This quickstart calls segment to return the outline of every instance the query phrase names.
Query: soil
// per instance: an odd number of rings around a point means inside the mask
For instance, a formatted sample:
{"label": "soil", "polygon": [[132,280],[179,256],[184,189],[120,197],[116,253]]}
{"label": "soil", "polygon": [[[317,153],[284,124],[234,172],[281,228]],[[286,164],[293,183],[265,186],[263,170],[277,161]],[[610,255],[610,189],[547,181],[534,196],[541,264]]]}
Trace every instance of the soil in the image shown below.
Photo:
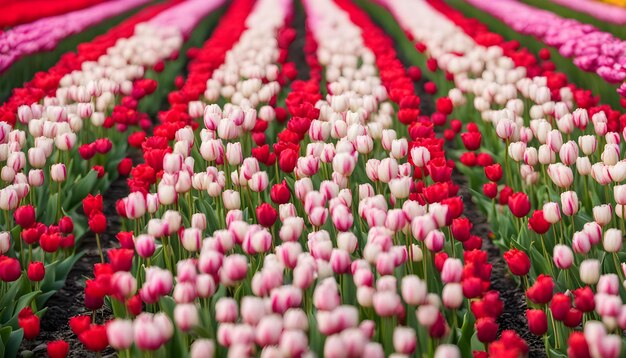
{"label": "soil", "polygon": [[[65,286],[51,297],[47,304],[48,310],[41,320],[41,332],[35,341],[24,340],[21,349],[22,356],[46,357],[46,343],[56,340],[66,340],[70,345],[69,357],[90,357],[96,355],[92,352],[87,351],[71,330],[68,324],[69,318],[78,315],[85,314],[89,315],[92,311],[87,311],[84,305],[84,290],[85,278],[93,278],[93,265],[100,262],[99,252],[97,247],[95,235],[90,231],[81,238],[77,252],[84,252],[84,254],[71,270],[66,280]],[[121,222],[115,208],[116,201],[128,194],[128,188],[124,178],[118,178],[103,195],[103,211],[107,218],[108,228],[106,232],[100,236],[101,241],[104,251],[117,245],[116,235],[120,230]],[[106,306],[97,313],[96,323],[100,324],[111,318],[111,310]],[[110,347],[102,352],[103,356],[115,356],[114,350]]]}
{"label": "soil", "polygon": [[483,237],[483,248],[488,254],[488,261],[492,264],[491,289],[498,291],[501,299],[504,303],[504,312],[498,317],[499,333],[505,330],[513,330],[526,341],[529,347],[529,357],[546,357],[545,347],[540,338],[530,333],[525,313],[527,308],[524,290],[509,275],[506,264],[498,247],[493,244],[488,237],[491,230],[485,216],[472,200],[471,194],[467,186],[466,178],[461,173],[454,171],[452,177],[453,182],[460,186],[459,193],[462,197],[465,207],[464,215],[473,223],[472,234]]}

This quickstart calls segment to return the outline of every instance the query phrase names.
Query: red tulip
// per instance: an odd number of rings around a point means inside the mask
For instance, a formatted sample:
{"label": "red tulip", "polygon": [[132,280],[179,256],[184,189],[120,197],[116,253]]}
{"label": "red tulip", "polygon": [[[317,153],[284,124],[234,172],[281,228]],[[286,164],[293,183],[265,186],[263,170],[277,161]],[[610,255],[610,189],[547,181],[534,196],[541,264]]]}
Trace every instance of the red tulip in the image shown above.
{"label": "red tulip", "polygon": [[490,181],[494,182],[498,182],[502,177],[502,168],[500,164],[494,164],[484,167],[484,171],[486,176]]}
{"label": "red tulip", "polygon": [[274,224],[277,218],[278,214],[275,208],[268,203],[264,203],[256,208],[256,214],[258,223],[261,225],[269,228]]}
{"label": "red tulip", "polygon": [[474,298],[479,297],[482,292],[482,280],[478,277],[469,277],[462,280],[462,284],[463,294],[466,298]]}
{"label": "red tulip", "polygon": [[499,205],[508,205],[509,199],[510,197],[513,193],[513,189],[505,185],[500,191],[500,195],[498,201]]}
{"label": "red tulip", "polygon": [[430,81],[424,84],[424,89],[426,93],[431,94],[435,94],[437,91],[437,87],[435,83]]}
{"label": "red tulip", "polygon": [[94,157],[96,153],[96,149],[94,144],[92,143],[88,143],[90,144],[85,144],[81,145],[78,149],[79,154],[83,160],[88,160]]}
{"label": "red tulip", "polygon": [[39,317],[35,315],[30,307],[26,307],[19,312],[18,317],[18,324],[23,330],[25,338],[31,340],[37,337],[40,331],[40,321]]}
{"label": "red tulip", "polygon": [[453,236],[457,241],[463,242],[469,239],[471,234],[472,224],[468,218],[459,218],[452,221],[451,230]]}
{"label": "red tulip", "polygon": [[570,328],[575,328],[579,326],[582,321],[583,313],[583,312],[576,308],[571,307],[573,308],[570,308],[566,315],[565,319],[563,321],[565,325],[566,326]]}
{"label": "red tulip", "polygon": [[278,163],[279,167],[283,172],[288,173],[292,173],[297,163],[298,157],[298,153],[294,150],[290,148],[281,151],[279,156]]}
{"label": "red tulip", "polygon": [[90,228],[94,233],[99,234],[100,234],[106,231],[107,225],[106,217],[100,212],[92,212],[92,214],[89,219],[88,222]]}
{"label": "red tulip", "polygon": [[460,135],[463,144],[467,150],[472,151],[478,150],[480,147],[482,136],[480,132],[465,132]]}
{"label": "red tulip", "polygon": [[97,173],[97,178],[101,178],[104,177],[105,173],[104,167],[99,165],[96,165],[92,167],[92,170],[95,170]]}
{"label": "red tulip", "polygon": [[482,167],[484,167],[493,164],[493,159],[490,154],[485,153],[481,153],[477,155],[477,164]]}
{"label": "red tulip", "polygon": [[120,271],[131,271],[134,254],[134,250],[121,248],[122,249],[112,249],[108,250],[107,254],[112,268],[115,272]]}
{"label": "red tulip", "polygon": [[475,300],[471,302],[470,307],[472,312],[476,318],[490,317],[496,319],[500,316],[504,309],[504,302],[500,299],[498,291],[493,291],[493,290],[484,294],[482,300]]}
{"label": "red tulip", "polygon": [[91,310],[95,310],[101,308],[104,303],[104,297],[108,292],[108,285],[103,285],[102,281],[94,280],[86,280],[85,285],[84,303],[86,307]]}
{"label": "red tulip", "polygon": [[50,358],[65,358],[69,352],[69,344],[66,342],[62,340],[57,340],[59,341],[53,341],[48,343],[47,346],[47,353],[49,357]]}
{"label": "red tulip", "polygon": [[4,282],[12,282],[18,279],[21,275],[21,269],[19,261],[17,259],[4,256],[0,256],[0,280]]}
{"label": "red tulip", "polygon": [[444,269],[443,268],[445,262],[448,258],[448,254],[444,252],[440,252],[435,255],[434,260],[435,267],[438,272],[440,272]]}
{"label": "red tulip", "polygon": [[74,228],[73,220],[68,216],[63,216],[59,221],[59,227],[60,231],[66,234],[69,234],[73,232]]}
{"label": "red tulip", "polygon": [[526,216],[530,210],[530,201],[528,197],[525,193],[519,192],[511,195],[508,199],[508,205],[513,215],[519,218]]}
{"label": "red tulip", "polygon": [[121,160],[117,167],[118,173],[121,176],[125,177],[129,175],[132,169],[133,165],[132,159],[127,157]]}
{"label": "red tulip", "polygon": [[75,316],[69,319],[69,325],[73,333],[78,336],[79,335],[83,332],[87,330],[91,324],[91,317],[86,315],[82,315],[78,316]]}
{"label": "red tulip", "polygon": [[426,62],[427,67],[430,71],[434,72],[437,70],[438,66],[436,59],[432,58],[428,58]]}
{"label": "red tulip", "polygon": [[544,311],[540,309],[527,309],[526,314],[530,332],[537,336],[541,336],[546,333],[548,328],[547,323],[547,317]]}
{"label": "red tulip", "polygon": [[471,235],[469,239],[463,242],[463,246],[465,251],[479,250],[483,247],[482,246],[483,241],[481,237],[473,235]]}
{"label": "red tulip", "polygon": [[473,167],[477,164],[476,155],[474,152],[464,152],[460,157],[460,162],[464,165],[468,167]]}
{"label": "red tulip", "polygon": [[556,293],[552,298],[550,305],[550,309],[554,318],[557,320],[562,321],[564,320],[568,312],[571,307],[571,302],[570,297],[562,293]]}
{"label": "red tulip", "polygon": [[25,205],[17,208],[13,214],[16,224],[21,226],[23,228],[30,228],[35,224],[36,220],[35,208],[31,205]]}
{"label": "red tulip", "polygon": [[21,237],[24,242],[29,245],[31,245],[35,243],[40,239],[41,235],[39,231],[35,228],[27,228],[29,229],[24,229],[21,233]]}
{"label": "red tulip", "polygon": [[504,253],[504,258],[508,265],[512,273],[517,276],[525,276],[529,272],[531,264],[529,258],[526,253],[514,248]]}
{"label": "red tulip", "polygon": [[552,277],[542,274],[540,274],[532,286],[526,290],[526,294],[529,299],[534,303],[539,304],[544,304],[549,303],[553,296],[554,284]]}
{"label": "red tulip", "polygon": [[572,291],[574,295],[574,303],[576,308],[583,312],[590,312],[595,309],[594,292],[589,286],[584,286],[586,287],[576,289]]}
{"label": "red tulip", "polygon": [[133,249],[134,251],[134,238],[133,231],[129,231],[131,232],[119,232],[116,236],[116,237],[120,243],[120,246],[125,249]]}
{"label": "red tulip", "polygon": [[543,210],[535,210],[529,219],[528,227],[534,231],[539,234],[543,234],[547,232],[550,228],[550,223],[546,221],[543,214]]}
{"label": "red tulip", "polygon": [[90,217],[93,212],[101,212],[103,209],[103,200],[101,195],[99,194],[95,196],[88,194],[88,196],[84,199],[83,200],[83,209],[85,216]]}
{"label": "red tulip", "polygon": [[495,341],[498,331],[499,327],[494,318],[490,317],[485,317],[477,320],[475,325],[477,333],[477,336],[480,342],[485,343],[489,343]]}
{"label": "red tulip", "polygon": [[39,240],[39,244],[44,251],[50,253],[56,252],[61,244],[62,238],[58,232],[53,234],[42,234]]}
{"label": "red tulip", "polygon": [[288,185],[284,179],[282,183],[273,185],[270,191],[270,196],[273,202],[277,204],[284,204],[289,202],[290,198],[290,191]]}
{"label": "red tulip", "polygon": [[485,183],[483,186],[483,191],[484,195],[491,199],[493,199],[497,196],[498,192],[498,187],[497,183],[489,182],[491,183]]}
{"label": "red tulip", "polygon": [[436,110],[446,115],[447,115],[451,114],[453,110],[453,106],[452,102],[449,97],[441,97],[436,100]]}
{"label": "red tulip", "polygon": [[101,139],[97,139],[94,143],[96,151],[101,154],[105,154],[111,150],[113,144],[112,143],[110,139],[106,138],[99,138]]}
{"label": "red tulip", "polygon": [[28,279],[31,281],[37,282],[43,280],[43,279],[45,275],[45,268],[43,263],[41,262],[31,262],[28,267],[27,272]]}
{"label": "red tulip", "polygon": [[567,352],[568,356],[572,358],[589,358],[591,357],[588,344],[585,337],[584,332],[576,331],[571,333],[568,339],[567,343],[568,347]]}
{"label": "red tulip", "polygon": [[422,75],[421,69],[419,67],[415,66],[411,66],[407,69],[407,73],[410,78],[415,82],[419,81],[421,79]]}
{"label": "red tulip", "polygon": [[142,301],[139,295],[137,294],[127,300],[126,305],[128,312],[135,316],[139,315],[142,311]]}
{"label": "red tulip", "polygon": [[102,325],[92,325],[87,330],[83,332],[79,335],[79,339],[88,350],[96,352],[99,352],[103,350],[108,346],[108,342],[106,330],[106,326]]}

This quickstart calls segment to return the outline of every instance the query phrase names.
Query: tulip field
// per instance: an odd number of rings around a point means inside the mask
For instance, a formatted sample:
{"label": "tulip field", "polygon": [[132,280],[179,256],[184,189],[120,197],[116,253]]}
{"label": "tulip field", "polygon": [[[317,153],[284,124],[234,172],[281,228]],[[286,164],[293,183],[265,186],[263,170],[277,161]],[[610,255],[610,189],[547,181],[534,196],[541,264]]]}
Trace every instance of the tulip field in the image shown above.
{"label": "tulip field", "polygon": [[330,357],[500,358],[535,357],[616,358],[626,355],[626,0],[0,0],[0,358],[29,357],[192,357]]}

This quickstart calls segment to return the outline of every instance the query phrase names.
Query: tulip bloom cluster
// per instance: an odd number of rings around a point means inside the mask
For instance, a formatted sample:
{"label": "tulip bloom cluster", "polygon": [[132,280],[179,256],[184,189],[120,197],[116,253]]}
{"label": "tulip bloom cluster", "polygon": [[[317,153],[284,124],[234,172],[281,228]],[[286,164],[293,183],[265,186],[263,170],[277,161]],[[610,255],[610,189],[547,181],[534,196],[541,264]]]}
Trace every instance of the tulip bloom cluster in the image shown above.
{"label": "tulip bloom cluster", "polygon": [[[613,332],[620,327],[620,313],[624,307],[620,285],[624,280],[619,253],[623,238],[623,205],[621,201],[621,142],[619,114],[605,106],[576,109],[573,96],[561,87],[558,91],[541,76],[527,77],[526,68],[518,67],[495,46],[475,49],[471,42],[486,39],[486,34],[477,35],[475,29],[466,29],[466,34],[451,26],[451,22],[426,4],[388,1],[387,5],[410,32],[428,51],[443,69],[454,74],[455,88],[447,93],[456,108],[453,114],[469,118],[481,118],[483,123],[469,123],[457,142],[467,149],[459,158],[467,168],[462,170],[469,175],[483,175],[488,181],[482,189],[489,200],[477,201],[500,227],[503,247],[509,250],[503,255],[512,274],[521,277],[526,289],[529,309],[527,315],[530,331],[546,338],[546,349],[560,349],[573,356],[619,356],[621,341]],[[495,164],[481,159],[473,152],[482,148],[502,154]],[[437,1],[430,1],[457,23],[463,23],[461,16]],[[448,30],[447,38],[459,39],[439,44],[428,31]],[[408,18],[407,13],[420,13],[430,19],[436,18],[441,22],[424,23],[418,18]],[[463,60],[465,56],[481,59],[475,69],[465,66]],[[589,317],[583,333],[567,331],[580,325],[585,314]],[[505,221],[496,218],[506,204],[512,215]],[[466,106],[466,98],[472,98],[473,106]],[[606,255],[607,261],[603,266],[599,263]],[[447,51],[456,51],[452,58]],[[480,171],[470,167],[483,166]],[[486,56],[475,54],[484,51]]]}

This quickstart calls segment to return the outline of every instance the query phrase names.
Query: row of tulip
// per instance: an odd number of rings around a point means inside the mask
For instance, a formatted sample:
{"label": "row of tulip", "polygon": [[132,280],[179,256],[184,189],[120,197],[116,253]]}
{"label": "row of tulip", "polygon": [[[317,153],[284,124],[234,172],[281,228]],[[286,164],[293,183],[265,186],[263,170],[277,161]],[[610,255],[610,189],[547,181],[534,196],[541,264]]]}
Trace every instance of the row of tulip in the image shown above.
{"label": "row of tulip", "polygon": [[54,49],[60,41],[67,37],[81,32],[92,25],[146,3],[149,0],[140,0],[122,1],[118,0],[104,3],[69,13],[46,18],[12,28],[0,34],[0,73],[6,71],[14,62],[22,57],[36,53]]}
{"label": "row of tulip", "polygon": [[[127,230],[118,234],[121,248],[108,251],[109,263],[97,265],[84,293],[87,309],[97,311],[107,300],[117,318],[103,325],[94,323],[89,316],[74,316],[69,324],[89,350],[99,351],[111,344],[121,355],[244,356],[300,356],[319,353],[329,357],[428,354],[440,357],[457,357],[495,339],[503,306],[497,292],[489,291],[491,266],[486,261],[481,238],[471,234],[471,223],[463,215],[463,203],[450,179],[453,164],[446,160],[442,140],[435,138],[432,119],[419,114],[420,99],[414,94],[414,85],[383,32],[349,1],[305,1],[308,28],[306,58],[311,70],[309,82],[294,81],[286,99],[283,91],[293,69],[284,59],[294,31],[288,28],[293,3],[285,0],[260,0],[253,9],[251,0],[235,0],[215,32],[191,64],[189,78],[180,90],[170,93],[171,109],[160,114],[161,123],[141,145],[146,163],[134,167],[128,182],[132,193],[117,204]],[[527,344],[513,332],[507,331],[488,349],[495,355],[510,350],[528,352]],[[229,51],[215,60],[213,46]],[[85,212],[93,210],[93,201],[84,201]]]}
{"label": "row of tulip", "polygon": [[[159,103],[160,99],[151,97],[157,86],[158,73],[172,75],[163,71],[165,61],[176,60],[183,45],[183,38],[188,36],[202,18],[222,4],[220,0],[211,2],[192,0],[180,4],[172,3],[151,7],[94,42],[93,52],[67,66],[59,64],[59,71],[49,71],[46,87],[37,88],[38,80],[28,84],[23,93],[16,91],[12,99],[3,106],[2,139],[2,162],[1,177],[4,184],[0,192],[0,206],[4,212],[0,268],[2,284],[3,330],[7,331],[8,342],[3,342],[2,350],[8,356],[15,355],[22,336],[32,340],[37,335],[39,317],[45,312],[44,303],[63,283],[72,265],[81,255],[75,252],[75,237],[80,237],[88,226],[95,234],[100,247],[99,235],[107,229],[107,220],[100,210],[85,211],[88,221],[76,212],[83,200],[99,202],[90,194],[104,191],[117,175],[128,175],[132,167],[132,159],[125,158],[130,129],[137,128],[147,130],[152,124],[147,115],[137,110],[139,102]],[[90,61],[90,55],[97,55]]]}
{"label": "row of tulip", "polygon": [[[104,0],[73,0],[61,2],[51,2],[39,0],[27,0],[25,1],[6,1],[2,3],[3,7],[4,15],[0,20],[0,30],[2,30],[22,24],[29,23],[42,18],[65,14],[69,12],[78,10],[95,5]],[[32,10],[37,8],[37,12]]]}
{"label": "row of tulip", "polygon": [[597,19],[611,23],[621,25],[626,24],[626,8],[614,6],[609,4],[604,4],[591,0],[550,0],[551,2],[589,15]]}
{"label": "row of tulip", "polygon": [[[513,61],[503,56],[496,46],[476,49],[473,40],[427,4],[417,1],[413,2],[387,1],[387,5],[406,29],[427,48],[427,52],[444,70],[453,72],[455,87],[447,94],[456,108],[453,114],[469,120],[480,117],[482,121],[469,123],[457,142],[467,149],[459,158],[475,190],[483,189],[486,199],[477,200],[499,229],[497,242],[507,251],[504,255],[512,274],[518,276],[527,290],[529,328],[534,334],[544,337],[548,354],[567,351],[570,356],[620,357],[622,338],[616,334],[624,322],[622,313],[624,292],[619,286],[623,278],[620,251],[624,231],[619,167],[623,166],[620,153],[620,126],[608,130],[607,108],[597,107],[575,109],[573,100],[560,91],[560,98],[554,99],[544,77],[527,78],[525,71],[513,67]],[[454,65],[455,59],[471,58],[473,64],[480,62],[471,72]],[[484,163],[475,152],[480,149],[495,154],[498,164]],[[451,18],[461,17],[441,2],[432,0],[431,4]],[[438,43],[430,32],[447,29],[445,44]],[[456,37],[453,58],[449,41]],[[578,176],[569,168],[575,163]],[[418,12],[424,17],[407,17]],[[504,209],[511,215],[500,215]],[[582,327],[584,332],[570,329]],[[586,193],[579,200],[577,193]],[[508,211],[499,205],[508,205]],[[549,328],[547,316],[552,320]]]}
{"label": "row of tulip", "polygon": [[[0,52],[3,64],[2,75],[3,81],[0,81],[0,101],[4,102],[9,98],[13,89],[37,76],[42,72],[46,72],[57,63],[68,53],[81,52],[79,45],[83,46],[113,28],[118,26],[135,14],[149,6],[147,1],[122,11],[111,12],[110,10],[125,8],[126,4],[120,5],[113,1],[109,10],[103,11],[102,18],[100,14],[93,15],[90,9],[79,10],[88,12],[92,14],[74,22],[75,26],[63,26],[59,25],[42,33],[39,26],[33,24],[46,23],[45,19],[16,27],[0,34],[3,39]],[[47,32],[53,33],[54,41],[44,44],[35,39],[28,32],[33,28],[37,29],[38,36],[45,38],[51,38]],[[90,26],[81,26],[85,22]],[[32,38],[30,42],[23,39]],[[107,6],[105,3],[96,6]],[[92,21],[99,17],[100,21]],[[81,31],[73,31],[76,27]],[[59,17],[51,17],[55,19]]]}

